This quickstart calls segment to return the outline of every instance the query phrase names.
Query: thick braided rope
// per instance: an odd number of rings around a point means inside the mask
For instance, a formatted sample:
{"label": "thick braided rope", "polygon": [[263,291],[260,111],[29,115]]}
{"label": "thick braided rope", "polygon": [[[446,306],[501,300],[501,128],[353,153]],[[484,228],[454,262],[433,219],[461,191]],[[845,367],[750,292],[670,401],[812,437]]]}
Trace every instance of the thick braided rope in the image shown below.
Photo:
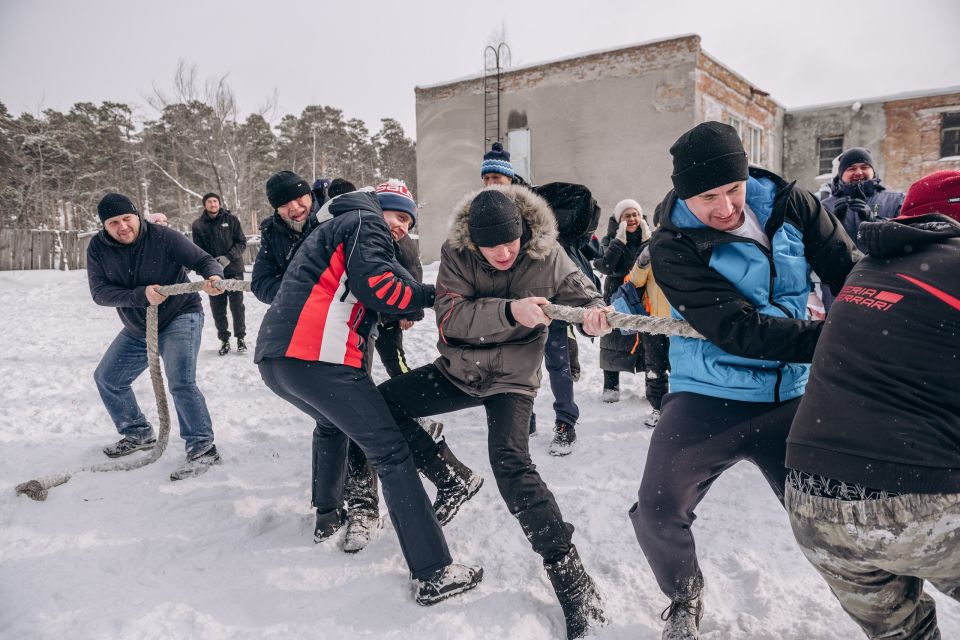
{"label": "thick braided rope", "polygon": [[[49,489],[67,482],[74,474],[82,472],[97,472],[128,471],[149,465],[161,457],[168,444],[170,427],[170,415],[160,361],[158,334],[158,305],[152,305],[147,309],[146,320],[146,338],[150,376],[158,410],[159,428],[156,446],[146,455],[133,460],[89,465],[67,473],[55,474],[39,478],[17,485],[16,492],[40,501],[45,500]],[[196,292],[202,290],[204,281],[162,286],[158,288],[160,294],[167,296]],[[226,291],[250,291],[250,282],[237,280],[220,280],[213,285]]]}
{"label": "thick braided rope", "polygon": [[[645,333],[703,339],[704,337],[685,321],[648,316],[609,312],[605,315],[611,327],[634,330]],[[585,309],[551,304],[546,304],[541,307],[545,315],[553,319],[560,320],[570,323],[582,323]]]}

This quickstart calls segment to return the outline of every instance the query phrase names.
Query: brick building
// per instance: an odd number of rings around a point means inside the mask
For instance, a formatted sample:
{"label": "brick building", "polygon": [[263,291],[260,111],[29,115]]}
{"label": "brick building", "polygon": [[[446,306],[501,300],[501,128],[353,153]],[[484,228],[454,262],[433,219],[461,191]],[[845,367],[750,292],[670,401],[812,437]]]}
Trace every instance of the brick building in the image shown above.
{"label": "brick building", "polygon": [[[878,171],[890,187],[901,191],[916,179],[934,170],[960,167],[960,89],[787,111],[766,93],[703,51],[698,35],[688,35],[575,56],[559,60],[506,69],[499,77],[499,132],[520,174],[535,183],[566,181],[589,185],[606,214],[624,197],[639,200],[649,221],[656,205],[671,186],[668,148],[681,133],[706,119],[729,123],[739,130],[751,162],[765,167],[814,191],[825,179],[822,170],[843,147],[866,146],[878,157]],[[454,207],[464,194],[481,187],[479,167],[489,137],[483,75],[416,88],[418,198],[420,205],[420,244],[424,261],[436,261]]]}

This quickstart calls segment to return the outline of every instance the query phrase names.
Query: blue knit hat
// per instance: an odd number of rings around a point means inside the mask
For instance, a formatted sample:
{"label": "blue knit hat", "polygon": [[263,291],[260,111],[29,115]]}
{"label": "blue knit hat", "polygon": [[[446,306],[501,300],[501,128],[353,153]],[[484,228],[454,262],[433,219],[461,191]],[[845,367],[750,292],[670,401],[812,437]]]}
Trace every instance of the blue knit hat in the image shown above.
{"label": "blue knit hat", "polygon": [[375,190],[381,209],[385,211],[388,210],[405,212],[411,216],[412,220],[411,227],[416,226],[417,220],[417,206],[405,183],[401,180],[397,179],[391,179],[378,185]]}
{"label": "blue knit hat", "polygon": [[501,142],[496,142],[492,145],[492,149],[483,156],[484,159],[480,171],[481,177],[488,173],[498,173],[512,178],[514,175],[514,170],[510,161],[510,153],[504,150]]}

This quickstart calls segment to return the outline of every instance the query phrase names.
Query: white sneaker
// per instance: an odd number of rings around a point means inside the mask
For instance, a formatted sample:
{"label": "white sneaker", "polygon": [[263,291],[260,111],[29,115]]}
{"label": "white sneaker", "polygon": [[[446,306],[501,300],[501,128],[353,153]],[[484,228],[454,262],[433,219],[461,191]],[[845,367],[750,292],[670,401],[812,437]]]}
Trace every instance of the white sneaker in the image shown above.
{"label": "white sneaker", "polygon": [[620,398],[620,393],[619,389],[603,389],[602,396],[602,401],[605,403],[614,403],[619,402]]}

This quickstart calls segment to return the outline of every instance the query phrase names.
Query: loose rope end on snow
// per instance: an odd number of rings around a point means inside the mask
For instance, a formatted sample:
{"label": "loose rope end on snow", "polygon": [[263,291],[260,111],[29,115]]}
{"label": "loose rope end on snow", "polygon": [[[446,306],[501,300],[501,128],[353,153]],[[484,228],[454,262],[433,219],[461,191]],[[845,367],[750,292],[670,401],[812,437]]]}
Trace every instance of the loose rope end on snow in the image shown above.
{"label": "loose rope end on snow", "polygon": [[28,481],[17,485],[15,489],[17,495],[25,495],[36,501],[44,501],[47,497],[50,488],[63,484],[71,478],[70,474],[58,474],[60,475],[48,476]]}

